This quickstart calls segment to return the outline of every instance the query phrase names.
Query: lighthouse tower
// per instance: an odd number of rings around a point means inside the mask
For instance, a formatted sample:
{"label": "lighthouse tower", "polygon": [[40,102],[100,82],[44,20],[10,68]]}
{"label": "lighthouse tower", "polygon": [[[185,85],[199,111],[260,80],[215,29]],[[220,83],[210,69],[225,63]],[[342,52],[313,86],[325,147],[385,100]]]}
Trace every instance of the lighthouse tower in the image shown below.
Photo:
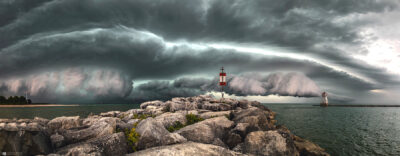
{"label": "lighthouse tower", "polygon": [[319,104],[322,106],[328,106],[328,97],[327,99],[328,94],[325,92],[323,92],[321,96],[322,96],[322,102]]}
{"label": "lighthouse tower", "polygon": [[222,101],[224,97],[223,86],[226,86],[226,72],[225,74],[224,69],[222,66],[221,70],[220,75],[219,73],[220,79],[219,84],[221,88],[221,92],[222,96],[221,101]]}

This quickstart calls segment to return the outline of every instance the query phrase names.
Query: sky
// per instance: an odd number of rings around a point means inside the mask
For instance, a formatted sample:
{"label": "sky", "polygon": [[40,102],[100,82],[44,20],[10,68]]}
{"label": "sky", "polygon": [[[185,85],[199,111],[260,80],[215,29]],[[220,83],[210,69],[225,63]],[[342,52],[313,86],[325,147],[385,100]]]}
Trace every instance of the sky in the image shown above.
{"label": "sky", "polygon": [[0,0],[0,96],[27,95],[35,102],[60,103],[136,103],[149,100],[167,100],[173,97],[182,97],[209,94],[219,97],[218,75],[223,65],[227,74],[227,85],[224,89],[228,97],[234,98],[256,100],[267,103],[317,103],[321,101],[320,95],[324,91],[328,92],[328,99],[333,103],[353,103],[400,104],[397,99],[400,94],[400,26],[400,0],[338,0],[332,1],[310,0],[190,0],[10,0]]}

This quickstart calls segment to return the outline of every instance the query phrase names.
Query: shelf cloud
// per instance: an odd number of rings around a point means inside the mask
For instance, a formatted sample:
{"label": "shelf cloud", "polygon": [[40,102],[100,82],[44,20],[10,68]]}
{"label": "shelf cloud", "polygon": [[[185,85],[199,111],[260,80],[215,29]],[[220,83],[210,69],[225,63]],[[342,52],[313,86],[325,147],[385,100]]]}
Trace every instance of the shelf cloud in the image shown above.
{"label": "shelf cloud", "polygon": [[[399,2],[387,0],[378,1],[368,0],[361,3],[353,0],[341,0],[322,3],[318,0],[298,1],[283,0],[278,2],[270,0],[241,1],[237,0],[201,0],[197,1],[175,0],[152,1],[144,0],[103,1],[89,0],[83,2],[79,0],[39,0],[35,1],[17,0],[0,1],[0,65],[0,95],[22,95],[29,92],[34,101],[71,103],[76,102],[103,102],[112,101],[130,103],[137,101],[157,99],[165,99],[176,96],[192,96],[218,90],[216,85],[219,68],[223,66],[227,69],[228,77],[227,93],[238,96],[258,95],[263,96],[273,95],[303,97],[318,97],[322,91],[327,91],[339,101],[350,102],[353,96],[368,101],[372,90],[383,90],[400,91],[399,66],[400,57],[396,57],[396,37],[388,34],[387,30],[393,30],[392,34],[397,34],[395,19],[387,18],[372,20],[378,16],[393,17],[400,13]],[[388,47],[385,51],[375,47],[382,44]],[[388,98],[381,98],[384,102],[389,103]]]}

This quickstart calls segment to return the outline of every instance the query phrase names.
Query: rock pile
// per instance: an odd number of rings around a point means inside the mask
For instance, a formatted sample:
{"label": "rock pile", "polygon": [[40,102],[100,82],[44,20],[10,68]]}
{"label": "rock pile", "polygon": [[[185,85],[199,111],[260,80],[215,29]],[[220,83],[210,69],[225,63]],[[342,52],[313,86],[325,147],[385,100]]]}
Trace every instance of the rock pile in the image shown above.
{"label": "rock pile", "polygon": [[128,155],[134,156],[139,155],[275,155],[329,155],[318,145],[294,135],[286,128],[282,126],[275,126],[274,112],[255,101],[228,99],[222,101],[203,95],[186,98],[174,98],[169,101],[151,101],[142,103],[139,109],[132,109],[125,112],[113,111],[81,118],[77,116],[69,117],[59,117],[49,120],[41,118],[27,119],[0,119],[0,152],[19,152],[23,155]]}

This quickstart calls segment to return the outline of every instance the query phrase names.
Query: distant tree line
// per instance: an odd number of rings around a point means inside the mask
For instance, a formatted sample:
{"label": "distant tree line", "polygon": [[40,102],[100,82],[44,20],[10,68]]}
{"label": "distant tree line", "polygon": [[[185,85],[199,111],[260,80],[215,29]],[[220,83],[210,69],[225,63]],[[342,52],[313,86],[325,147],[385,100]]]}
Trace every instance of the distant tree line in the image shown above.
{"label": "distant tree line", "polygon": [[25,99],[27,98],[23,96],[11,96],[7,98],[3,96],[0,96],[0,104],[6,105],[7,104],[18,104],[16,105],[23,104],[30,104],[33,102],[29,99]]}

